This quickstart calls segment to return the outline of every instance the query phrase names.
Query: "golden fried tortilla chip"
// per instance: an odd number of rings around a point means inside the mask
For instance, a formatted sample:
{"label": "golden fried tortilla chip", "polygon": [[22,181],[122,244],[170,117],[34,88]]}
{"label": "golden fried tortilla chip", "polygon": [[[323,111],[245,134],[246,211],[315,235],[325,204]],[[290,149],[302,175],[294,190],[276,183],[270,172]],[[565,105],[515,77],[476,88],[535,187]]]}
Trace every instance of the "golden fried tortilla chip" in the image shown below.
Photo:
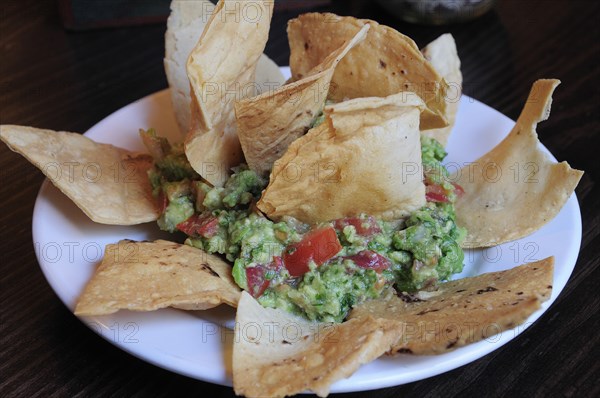
{"label": "golden fried tortilla chip", "polygon": [[492,246],[524,237],[537,230],[555,217],[573,192],[584,172],[572,169],[567,162],[556,163],[541,149],[536,130],[537,123],[548,118],[554,89],[560,82],[556,80],[539,80],[534,83],[524,108],[511,132],[501,143],[479,159],[453,174],[451,179],[461,185],[466,192],[456,203],[457,224],[467,229],[468,233],[462,247],[472,248]]}
{"label": "golden fried tortilla chip", "polygon": [[230,168],[242,162],[243,155],[236,131],[234,109],[234,101],[254,95],[256,87],[254,81],[257,62],[264,49],[267,40],[273,8],[273,0],[250,0],[244,1],[220,0],[206,26],[198,43],[191,53],[187,63],[187,71],[190,82],[192,95],[192,113],[190,130],[185,141],[185,152],[193,168],[203,177],[215,186],[221,186],[227,179],[230,173]]}
{"label": "golden fried tortilla chip", "polygon": [[76,306],[75,314],[92,316],[110,314],[122,309],[138,311],[151,311],[167,307],[173,307],[188,310],[198,310],[209,309],[223,303],[236,307],[241,292],[231,277],[231,266],[220,258],[192,247],[162,240],[151,242],[136,242],[128,240],[123,240],[115,244],[106,245],[104,258],[84,290]]}
{"label": "golden fried tortilla chip", "polygon": [[412,40],[393,29],[370,20],[361,20],[351,17],[342,17],[328,13],[310,13],[301,15],[288,23],[288,37],[291,51],[290,64],[293,79],[298,80],[305,76],[328,55],[352,37],[366,24],[372,25],[365,40],[352,49],[336,68],[332,81],[329,96],[335,101],[342,101],[349,98],[372,97],[385,97],[403,91],[411,91],[417,93],[424,101],[427,107],[421,116],[421,130],[444,127],[448,125],[445,115],[445,96],[448,85],[421,53],[416,45]]}
{"label": "golden fried tortilla chip", "polygon": [[422,133],[427,136],[435,139],[444,146],[446,146],[448,139],[454,125],[462,92],[462,74],[460,68],[461,64],[458,55],[455,41],[451,34],[443,34],[421,50],[425,57],[448,84],[448,87],[445,98],[446,106],[446,111],[445,115],[449,125],[442,128],[425,130]]}
{"label": "golden fried tortilla chip", "polygon": [[399,338],[392,349],[393,353],[409,353],[421,355],[440,354],[468,344],[473,343],[513,328],[521,324],[534,312],[539,308],[541,303],[549,299],[552,291],[554,258],[550,257],[544,260],[516,267],[510,270],[485,274],[474,277],[461,279],[441,284],[437,290],[432,292],[422,292],[412,295],[404,293],[396,295],[390,291],[387,296],[380,299],[368,301],[354,308],[350,314],[350,319],[360,319],[364,317],[372,317],[379,320],[389,320],[401,326],[397,330]]}
{"label": "golden fried tortilla chip", "polygon": [[274,220],[285,216],[292,216],[304,222],[311,224],[365,213],[386,219],[402,217],[425,204],[425,189],[422,181],[419,115],[424,103],[413,93],[401,93],[384,98],[364,98],[352,100],[324,107],[326,120],[290,145],[283,157],[275,162],[269,184],[258,203],[258,208]]}
{"label": "golden fried tortilla chip", "polygon": [[[165,54],[164,65],[167,78],[170,87],[171,97],[176,119],[181,132],[184,136],[188,133],[190,126],[191,99],[190,94],[190,83],[187,75],[186,64],[189,55],[198,41],[216,5],[207,0],[173,0],[170,7],[171,11],[167,24],[167,31],[165,35]],[[261,92],[269,88],[282,85],[285,80],[277,65],[263,53],[257,63],[255,81],[257,90]]]}
{"label": "golden fried tortilla chip", "polygon": [[380,322],[367,317],[340,324],[313,323],[280,310],[264,308],[245,291],[240,300],[236,317],[236,337],[233,349],[233,382],[235,393],[250,398],[280,397],[296,394],[309,389],[322,397],[328,395],[331,384],[354,373],[361,365],[369,362],[386,353],[398,337],[393,333],[395,324],[386,322]]}
{"label": "golden fried tortilla chip", "polygon": [[147,173],[153,162],[152,157],[144,154],[138,154],[107,144],[97,143],[81,134],[38,129],[31,127],[11,125],[1,125],[0,130],[0,139],[6,143],[10,149],[22,155],[30,162],[42,171],[54,185],[75,203],[90,219],[97,223],[117,225],[133,225],[153,221],[158,218],[159,213],[152,195]]}
{"label": "golden fried tortilla chip", "polygon": [[277,90],[255,97],[237,102],[235,106],[238,134],[247,163],[252,170],[264,176],[269,174],[275,160],[279,159],[292,142],[307,132],[310,125],[324,105],[335,68],[339,62],[354,46],[365,38],[370,25],[364,25],[352,39],[346,42],[338,49],[325,58],[322,63],[311,70],[306,77],[286,85]]}

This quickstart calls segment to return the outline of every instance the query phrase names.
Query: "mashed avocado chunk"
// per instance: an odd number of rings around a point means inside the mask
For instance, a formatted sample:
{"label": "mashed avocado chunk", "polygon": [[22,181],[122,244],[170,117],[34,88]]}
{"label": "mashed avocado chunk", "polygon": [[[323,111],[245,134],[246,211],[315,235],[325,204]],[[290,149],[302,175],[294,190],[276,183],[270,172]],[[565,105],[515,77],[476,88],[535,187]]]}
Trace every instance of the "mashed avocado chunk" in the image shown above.
{"label": "mashed avocado chunk", "polygon": [[151,131],[142,133],[145,142],[155,157],[155,167],[148,172],[154,195],[164,209],[157,223],[161,229],[171,232],[180,231],[188,236],[186,243],[211,253],[221,254],[233,264],[232,273],[237,284],[258,299],[263,306],[283,309],[317,321],[342,322],[352,306],[369,299],[379,297],[385,288],[391,286],[404,293],[423,289],[462,271],[464,256],[460,244],[466,232],[455,224],[454,202],[463,189],[451,183],[442,162],[446,154],[442,146],[433,139],[422,137],[422,155],[427,197],[427,205],[405,218],[391,222],[378,220],[367,214],[310,226],[291,218],[275,223],[260,213],[254,206],[268,182],[243,165],[238,166],[223,187],[214,187],[202,180],[188,164],[181,146],[172,146]]}
{"label": "mashed avocado chunk", "polygon": [[379,297],[384,287],[391,284],[392,280],[371,269],[360,268],[352,260],[338,257],[336,259],[306,273],[297,285],[283,284],[267,289],[258,299],[263,306],[277,308],[283,308],[290,312],[303,315],[309,319],[328,322],[342,322],[352,306],[368,299]]}

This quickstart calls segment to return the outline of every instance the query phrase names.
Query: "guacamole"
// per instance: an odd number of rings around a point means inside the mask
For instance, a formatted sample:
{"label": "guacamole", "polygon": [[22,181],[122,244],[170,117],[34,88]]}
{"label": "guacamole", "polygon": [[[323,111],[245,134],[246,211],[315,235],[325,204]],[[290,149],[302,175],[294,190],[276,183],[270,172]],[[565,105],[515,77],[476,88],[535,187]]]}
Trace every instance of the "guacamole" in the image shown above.
{"label": "guacamole", "polygon": [[379,220],[366,214],[311,226],[290,218],[273,223],[254,207],[268,181],[241,164],[222,188],[215,188],[202,181],[189,165],[181,146],[171,146],[149,130],[141,135],[155,158],[155,167],[148,172],[154,194],[162,209],[158,224],[161,229],[171,232],[180,231],[188,235],[185,243],[211,253],[221,254],[233,264],[232,273],[237,284],[256,298],[264,306],[284,309],[312,320],[341,322],[353,306],[367,299],[379,297],[385,288],[392,286],[399,291],[409,292],[425,288],[462,271],[464,255],[460,246],[466,232],[456,225],[453,203],[463,190],[449,181],[447,171],[441,163],[446,154],[442,146],[436,141],[426,137],[422,137],[422,155],[426,188],[427,204],[407,217],[393,222]]}

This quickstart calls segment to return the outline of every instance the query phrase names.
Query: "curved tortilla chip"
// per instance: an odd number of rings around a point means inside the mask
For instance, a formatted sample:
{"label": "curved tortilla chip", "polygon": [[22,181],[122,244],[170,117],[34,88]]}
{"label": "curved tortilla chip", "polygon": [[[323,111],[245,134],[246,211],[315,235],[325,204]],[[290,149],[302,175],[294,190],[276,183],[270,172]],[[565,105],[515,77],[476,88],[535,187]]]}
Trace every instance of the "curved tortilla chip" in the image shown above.
{"label": "curved tortilla chip", "polygon": [[122,309],[138,311],[151,311],[167,307],[172,307],[189,310],[198,310],[209,309],[223,303],[236,307],[241,292],[231,277],[231,266],[220,258],[192,247],[162,240],[151,242],[136,242],[128,240],[123,240],[115,244],[106,245],[104,258],[84,290],[76,306],[75,314],[88,316],[110,314]]}
{"label": "curved tortilla chip", "polygon": [[321,124],[291,144],[284,156],[275,163],[269,184],[257,206],[273,220],[288,215],[310,224],[366,213],[383,219],[398,218],[407,214],[425,204],[425,189],[422,181],[419,115],[424,103],[413,93],[401,93],[385,98],[368,98],[356,99],[325,107],[326,120]]}
{"label": "curved tortilla chip", "polygon": [[[188,133],[190,126],[190,113],[191,109],[190,84],[186,69],[186,63],[190,53],[198,41],[215,7],[209,0],[173,0],[170,6],[171,10],[167,25],[167,31],[165,35],[165,53],[164,66],[171,93],[171,97],[176,120],[183,136]],[[257,63],[255,81],[257,90],[261,92],[273,87],[282,85],[285,80],[277,65],[263,53]]]}
{"label": "curved tortilla chip", "polygon": [[302,79],[286,85],[275,91],[237,102],[235,106],[238,135],[248,166],[258,174],[267,175],[271,169],[275,160],[279,159],[292,142],[307,132],[310,125],[324,105],[335,68],[341,59],[358,43],[365,38],[370,25],[365,25],[354,37],[327,57]]}
{"label": "curved tortilla chip", "polygon": [[398,353],[409,353],[421,355],[440,354],[483,339],[513,328],[521,324],[534,312],[539,308],[541,303],[549,299],[552,291],[554,257],[516,267],[512,269],[444,283],[435,292],[420,292],[415,295],[401,294],[389,294],[383,298],[366,302],[356,307],[350,314],[350,319],[358,319],[368,317],[402,323],[397,331],[399,338],[391,351]]}
{"label": "curved tortilla chip", "polygon": [[539,80],[534,83],[524,108],[510,134],[499,144],[489,152],[474,162],[455,173],[450,179],[464,187],[465,193],[456,203],[457,224],[467,229],[468,234],[462,247],[472,248],[492,246],[524,237],[537,230],[555,217],[573,192],[583,174],[582,171],[572,169],[567,162],[555,163],[541,149],[536,130],[537,123],[548,118],[554,89],[560,82],[556,80]]}
{"label": "curved tortilla chip", "polygon": [[360,366],[377,358],[386,352],[398,337],[393,333],[395,324],[387,322],[380,322],[367,317],[340,324],[312,323],[278,309],[264,308],[245,291],[241,296],[236,317],[236,337],[233,348],[233,383],[236,394],[248,397],[281,397],[296,394],[306,390],[311,390],[321,397],[328,395],[331,384],[354,373]]}
{"label": "curved tortilla chip", "polygon": [[461,63],[458,55],[455,41],[451,34],[443,34],[423,48],[422,52],[425,57],[448,84],[448,88],[445,96],[446,108],[445,116],[449,124],[447,127],[422,131],[422,134],[435,139],[444,146],[446,146],[450,134],[454,125],[462,93],[462,74],[460,69]]}
{"label": "curved tortilla chip", "polygon": [[45,174],[52,183],[70,199],[94,222],[115,225],[133,225],[153,221],[158,218],[159,212],[151,193],[151,189],[147,174],[153,163],[152,157],[145,154],[138,154],[107,144],[98,143],[80,134],[39,129],[31,127],[11,125],[1,125],[0,130],[0,139],[6,143],[10,149],[22,155]]}
{"label": "curved tortilla chip", "polygon": [[221,186],[227,179],[231,168],[242,162],[243,155],[236,131],[234,111],[234,101],[243,98],[253,96],[256,90],[254,81],[257,62],[265,47],[268,35],[273,8],[273,0],[250,0],[246,1],[220,0],[207,24],[198,43],[190,55],[187,65],[187,70],[192,92],[192,116],[190,130],[185,141],[185,152],[193,168],[203,177],[215,186]]}
{"label": "curved tortilla chip", "polygon": [[412,40],[393,29],[370,20],[361,20],[351,17],[342,17],[329,13],[308,13],[288,22],[288,37],[291,51],[290,64],[293,79],[298,80],[305,76],[328,55],[352,37],[366,24],[372,25],[365,40],[350,51],[336,67],[329,96],[335,101],[342,101],[348,98],[373,97],[385,97],[403,91],[413,91],[423,99],[427,107],[421,115],[421,130],[448,126],[445,116],[445,97],[447,84],[420,52]]}

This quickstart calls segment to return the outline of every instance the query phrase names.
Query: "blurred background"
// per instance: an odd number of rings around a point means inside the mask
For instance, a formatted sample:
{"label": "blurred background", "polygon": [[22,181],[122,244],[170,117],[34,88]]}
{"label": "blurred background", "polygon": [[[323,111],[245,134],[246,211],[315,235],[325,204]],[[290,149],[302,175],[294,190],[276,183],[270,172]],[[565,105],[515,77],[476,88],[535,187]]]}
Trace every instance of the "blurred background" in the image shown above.
{"label": "blurred background", "polygon": [[[165,21],[169,14],[170,0],[57,0],[64,26],[69,29],[79,30],[109,27],[159,23]],[[329,5],[330,0],[278,0],[277,4],[278,10],[310,8]],[[214,4],[217,0],[211,0]]]}
{"label": "blurred background", "polygon": [[[0,77],[3,122],[36,125],[43,125],[48,128],[84,131],[91,127],[90,120],[99,120],[119,108],[141,97],[167,87],[162,64],[164,53],[164,36],[170,0],[3,0],[2,5],[2,37]],[[509,99],[511,90],[520,89],[524,99],[531,83],[541,76],[557,76],[552,70],[553,62],[540,62],[540,69],[526,75],[515,68],[521,56],[547,58],[547,51],[556,52],[546,34],[530,29],[534,19],[554,27],[563,18],[581,17],[582,2],[534,1],[524,3],[519,0],[501,0],[492,8],[494,2],[486,0],[429,0],[420,3],[437,6],[423,11],[423,20],[413,24],[415,16],[415,0],[277,0],[268,42],[264,52],[280,65],[288,65],[289,52],[286,31],[287,21],[305,11],[330,11],[340,14],[372,19],[392,27],[409,36],[421,47],[443,33],[449,32],[454,35],[462,62],[465,93],[487,103],[494,103],[498,110],[515,118],[521,105]],[[580,52],[577,40],[572,45],[561,49],[565,57]],[[458,10],[470,10],[466,15],[441,12],[445,6]],[[526,33],[532,39],[527,45],[513,38]],[[41,93],[54,99],[50,104],[42,104],[38,97]],[[438,16],[454,16],[439,20],[426,20],[429,11]],[[483,5],[487,12],[471,9]],[[6,99],[23,98],[18,104]],[[33,82],[31,76],[46,76]],[[53,106],[61,106],[61,112],[53,111]],[[60,122],[66,118],[71,122],[66,126]]]}
{"label": "blurred background", "polygon": [[[90,29],[113,26],[123,26],[163,22],[169,14],[169,0],[58,0],[62,21],[67,29]],[[375,0],[379,5],[395,16],[405,21],[422,24],[437,25],[462,22],[474,19],[486,13],[494,6],[495,0]],[[331,5],[332,0],[277,0],[277,7],[279,11],[286,10],[314,9],[315,7]],[[214,4],[217,0],[211,0]]]}

